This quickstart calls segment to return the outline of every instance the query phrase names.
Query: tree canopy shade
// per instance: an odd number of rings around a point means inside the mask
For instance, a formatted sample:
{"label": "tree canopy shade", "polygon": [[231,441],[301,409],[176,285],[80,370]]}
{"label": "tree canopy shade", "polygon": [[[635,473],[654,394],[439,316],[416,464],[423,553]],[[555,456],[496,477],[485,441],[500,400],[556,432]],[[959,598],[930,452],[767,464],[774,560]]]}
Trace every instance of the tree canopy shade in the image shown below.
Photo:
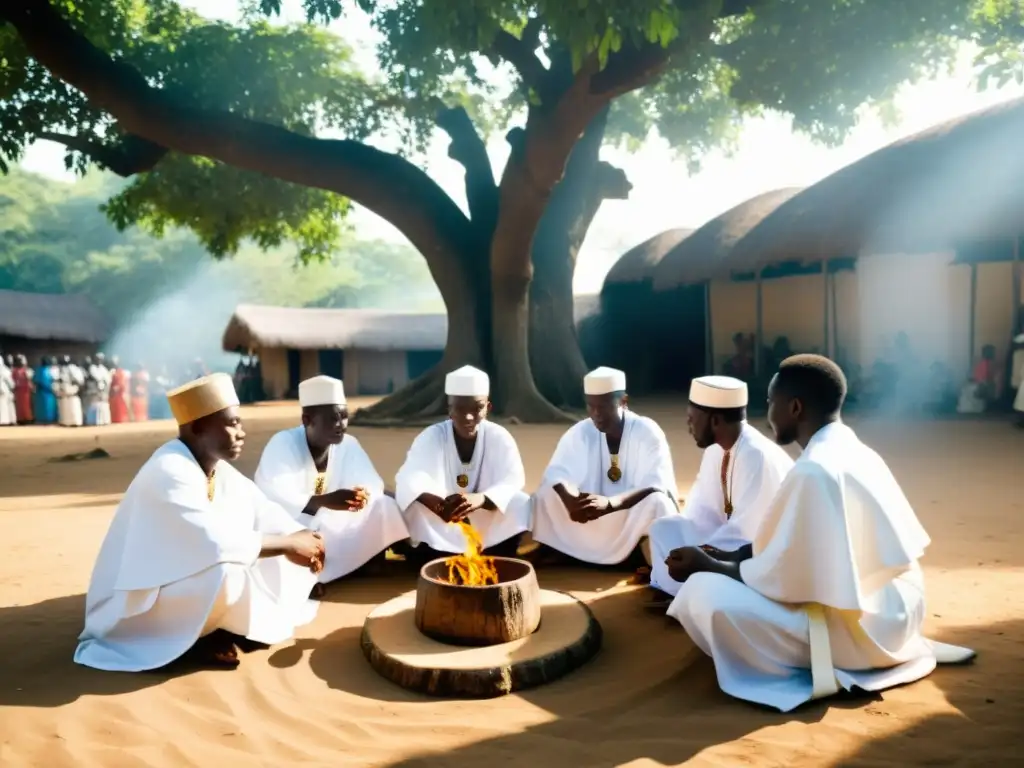
{"label": "tree canopy shade", "polygon": [[[68,145],[72,164],[93,160],[135,181],[107,207],[119,226],[185,224],[216,254],[230,253],[248,236],[264,247],[294,239],[307,259],[325,255],[338,240],[348,200],[367,207],[395,225],[423,255],[447,305],[450,334],[441,366],[374,408],[373,416],[386,421],[441,412],[443,371],[468,362],[490,370],[498,412],[532,422],[561,418],[559,407],[580,404],[583,365],[572,321],[571,284],[578,249],[602,201],[629,195],[625,174],[599,161],[604,140],[638,144],[654,128],[695,163],[707,149],[734,143],[741,117],[769,109],[790,113],[796,127],[823,141],[838,141],[853,124],[859,104],[884,104],[899,85],[951,63],[958,40],[975,39],[982,27],[999,41],[999,23],[1015,11],[993,0],[662,0],[303,0],[310,25],[280,28],[265,20],[281,10],[281,0],[243,0],[247,12],[241,25],[211,24],[169,0],[6,0],[0,7],[0,50],[6,62],[0,80],[0,154],[16,159],[27,141],[45,137]],[[467,214],[414,161],[365,143],[386,127],[401,133],[415,150],[435,125],[451,137],[450,156],[466,167]],[[355,72],[345,45],[316,25],[360,10],[381,34],[379,83]],[[480,129],[510,126],[511,158],[497,177],[489,163]],[[486,58],[512,76],[512,93],[497,93],[480,67]]]}

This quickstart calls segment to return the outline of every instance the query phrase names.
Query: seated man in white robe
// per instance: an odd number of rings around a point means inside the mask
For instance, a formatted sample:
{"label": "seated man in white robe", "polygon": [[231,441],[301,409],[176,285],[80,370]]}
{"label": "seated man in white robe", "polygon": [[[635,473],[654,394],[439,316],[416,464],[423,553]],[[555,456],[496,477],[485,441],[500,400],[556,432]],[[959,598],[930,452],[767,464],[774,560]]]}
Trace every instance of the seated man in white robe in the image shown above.
{"label": "seated man in white robe", "polygon": [[670,577],[665,563],[671,551],[679,547],[700,546],[720,560],[739,558],[746,556],[767,508],[794,462],[784,449],[746,421],[748,394],[746,382],[728,376],[707,376],[693,380],[690,387],[687,423],[696,445],[704,451],[698,475],[680,514],[655,521],[649,529],[651,557],[651,586],[662,592],[651,607],[667,608],[672,596],[678,593],[681,584]]}
{"label": "seated man in white robe", "polygon": [[120,503],[99,552],[87,594],[85,627],[74,657],[77,663],[103,670],[138,671],[161,668],[193,649],[200,663],[230,668],[238,665],[237,649],[283,642],[293,636],[296,627],[313,620],[318,605],[307,598],[325,559],[321,536],[301,526],[230,464],[239,457],[245,439],[231,377],[216,373],[167,393],[170,407],[179,427],[179,437],[158,448],[137,474]]}
{"label": "seated man in white robe", "polygon": [[303,525],[322,534],[327,555],[318,581],[325,584],[349,574],[385,552],[393,544],[408,538],[408,531],[396,501],[384,493],[384,483],[357,439],[347,432],[349,414],[342,381],[328,376],[318,376],[299,383],[298,394],[302,410],[301,425],[275,434],[265,448],[255,476],[256,486]]}
{"label": "seated man in white robe", "polygon": [[667,563],[673,580],[686,581],[667,612],[684,626],[692,641],[713,658],[720,688],[732,696],[788,712],[806,701],[856,687],[873,692],[928,676],[938,662],[962,662],[974,657],[972,651],[929,641],[920,634],[925,612],[923,575],[918,563],[930,540],[884,460],[839,419],[847,387],[842,371],[831,360],[815,355],[797,355],[783,361],[769,388],[769,422],[780,445],[799,443],[805,450],[783,482],[754,539],[751,556],[738,562],[721,560],[695,546],[674,550]]}
{"label": "seated man in white robe", "polygon": [[633,554],[655,520],[678,514],[675,477],[670,450],[665,434],[654,421],[627,410],[626,377],[621,370],[600,367],[585,376],[584,389],[589,418],[569,428],[558,443],[534,499],[534,540],[574,559],[593,564],[608,565],[623,563]]}
{"label": "seated man in white robe", "polygon": [[416,437],[396,478],[396,499],[408,526],[411,542],[421,559],[437,553],[463,553],[468,546],[461,527],[449,524],[465,520],[479,533],[484,551],[490,554],[515,555],[521,534],[529,529],[531,513],[529,496],[523,492],[525,473],[517,445],[509,430],[486,419],[492,407],[489,398],[489,376],[469,365],[447,374],[445,385],[450,419],[427,428]]}

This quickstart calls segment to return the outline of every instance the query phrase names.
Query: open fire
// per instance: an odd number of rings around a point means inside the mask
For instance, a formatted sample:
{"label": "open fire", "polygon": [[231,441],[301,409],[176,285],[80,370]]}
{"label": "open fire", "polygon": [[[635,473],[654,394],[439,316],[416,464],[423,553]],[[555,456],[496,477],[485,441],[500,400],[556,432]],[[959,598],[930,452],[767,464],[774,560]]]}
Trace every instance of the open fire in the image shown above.
{"label": "open fire", "polygon": [[462,554],[451,556],[444,561],[448,571],[448,582],[455,585],[470,586],[484,586],[498,584],[498,574],[493,558],[482,554],[482,541],[479,534],[468,522],[460,521],[452,524],[457,525],[463,530],[467,543],[466,551]]}

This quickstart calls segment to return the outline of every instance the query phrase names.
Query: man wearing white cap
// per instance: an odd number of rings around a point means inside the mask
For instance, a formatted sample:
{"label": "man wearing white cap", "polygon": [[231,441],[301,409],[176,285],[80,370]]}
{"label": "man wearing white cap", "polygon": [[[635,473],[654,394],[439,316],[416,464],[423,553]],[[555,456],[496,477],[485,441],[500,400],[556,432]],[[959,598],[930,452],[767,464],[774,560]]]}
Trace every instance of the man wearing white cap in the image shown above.
{"label": "man wearing white cap", "polygon": [[239,457],[245,439],[231,377],[215,373],[168,392],[169,406],[179,426],[179,437],[161,446],[141,468],[120,503],[99,552],[87,595],[85,627],[75,654],[75,662],[102,670],[139,671],[159,668],[183,656],[191,648],[201,663],[230,668],[238,665],[237,649],[285,641],[315,616],[317,604],[307,599],[324,559],[324,547],[319,535],[305,529],[228,463]]}
{"label": "man wearing white cap", "polygon": [[803,450],[766,512],[748,553],[726,561],[700,547],[682,547],[671,554],[668,567],[674,579],[685,582],[667,613],[682,624],[691,640],[713,659],[720,688],[732,696],[787,712],[808,701],[855,688],[873,692],[922,679],[940,663],[963,663],[975,657],[973,650],[930,641],[920,633],[927,611],[920,559],[931,541],[885,461],[840,420],[847,389],[845,375],[833,361],[817,355],[795,355],[784,360],[769,387],[768,421],[780,445],[798,444]]}
{"label": "man wearing white cap", "polygon": [[[670,596],[677,594],[681,585],[669,576],[666,561],[672,550],[687,546],[702,546],[726,559],[749,548],[768,506],[794,462],[781,446],[745,421],[749,390],[743,381],[727,376],[707,376],[692,380],[690,390],[687,420],[690,433],[698,446],[704,450],[699,472],[679,516],[656,521],[649,530],[652,565],[651,586]],[[671,597],[655,602],[667,608]]]}
{"label": "man wearing white cap", "polygon": [[384,484],[365,451],[355,437],[347,433],[349,415],[342,381],[322,375],[301,382],[297,390],[302,410],[301,425],[275,434],[267,444],[255,476],[257,486],[301,523],[322,534],[327,552],[324,568],[319,575],[320,584],[325,584],[348,574],[385,552],[391,545],[408,537],[408,531],[396,502],[384,494]]}
{"label": "man wearing white cap", "polygon": [[584,392],[590,418],[571,427],[559,441],[534,500],[534,540],[578,560],[596,564],[617,564],[627,559],[638,546],[654,520],[678,514],[675,479],[670,449],[663,431],[654,421],[627,411],[626,378],[621,370],[603,367],[590,372],[584,379]]}
{"label": "man wearing white cap", "polygon": [[463,553],[468,545],[460,527],[449,523],[465,520],[479,533],[484,549],[492,553],[515,554],[520,535],[530,528],[530,499],[523,491],[525,474],[518,447],[509,430],[486,419],[491,409],[488,374],[471,366],[465,366],[446,375],[445,390],[448,397],[449,419],[424,430],[415,439],[396,477],[396,498],[406,520],[413,546],[426,545],[426,552]]}

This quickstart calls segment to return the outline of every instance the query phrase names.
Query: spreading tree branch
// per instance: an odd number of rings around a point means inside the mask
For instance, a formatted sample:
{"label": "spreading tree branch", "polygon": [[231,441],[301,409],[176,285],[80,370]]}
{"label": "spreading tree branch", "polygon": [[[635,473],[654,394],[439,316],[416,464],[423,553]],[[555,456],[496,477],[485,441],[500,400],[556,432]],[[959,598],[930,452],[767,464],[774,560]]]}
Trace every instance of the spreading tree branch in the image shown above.
{"label": "spreading tree branch", "polygon": [[632,184],[623,170],[605,161],[599,161],[595,170],[594,193],[600,200],[627,200],[632,189]]}
{"label": "spreading tree branch", "polygon": [[447,155],[465,168],[465,186],[471,221],[479,238],[489,240],[498,216],[498,189],[485,144],[465,109],[461,107],[439,110],[435,122],[451,139]]}
{"label": "spreading tree branch", "polygon": [[491,47],[494,56],[511,64],[517,71],[526,89],[533,89],[539,91],[543,89],[545,77],[548,71],[535,52],[536,44],[532,45],[527,37],[519,38],[505,30],[499,30],[495,37]]}
{"label": "spreading tree branch", "polygon": [[318,139],[222,111],[197,108],[163,90],[150,86],[138,71],[127,64],[114,59],[72,28],[65,18],[45,0],[5,0],[0,5],[0,17],[13,25],[31,55],[55,76],[83,92],[94,105],[112,115],[124,132],[173,151],[208,158],[295,184],[327,190],[348,197],[394,224],[427,259],[428,265],[442,292],[460,273],[459,265],[450,258],[464,248],[471,222],[444,191],[426,173],[403,158],[356,141]]}
{"label": "spreading tree branch", "polygon": [[151,170],[168,152],[167,148],[134,135],[127,136],[115,145],[107,145],[83,136],[74,136],[55,132],[43,131],[38,134],[36,138],[61,144],[74,151],[81,153],[100,166],[124,178]]}

